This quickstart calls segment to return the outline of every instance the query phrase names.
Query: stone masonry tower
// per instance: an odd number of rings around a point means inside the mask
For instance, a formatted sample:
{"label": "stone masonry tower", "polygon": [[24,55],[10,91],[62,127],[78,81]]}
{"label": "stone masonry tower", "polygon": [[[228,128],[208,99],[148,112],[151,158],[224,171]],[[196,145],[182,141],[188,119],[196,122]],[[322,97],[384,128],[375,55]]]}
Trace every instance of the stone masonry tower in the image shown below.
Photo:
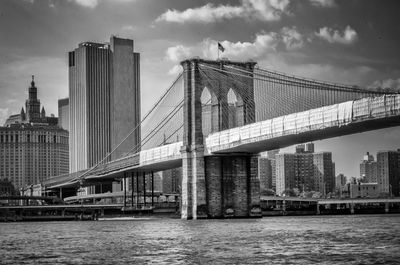
{"label": "stone masonry tower", "polygon": [[31,85],[29,88],[29,97],[26,101],[26,119],[29,121],[33,121],[39,119],[40,119],[40,101],[37,97],[37,88],[34,81],[34,77],[32,74],[32,78]]}
{"label": "stone masonry tower", "polygon": [[[201,97],[203,90],[207,87],[211,94],[212,102],[211,115],[213,132],[228,129],[228,121],[224,118],[229,110],[227,98],[228,91],[232,88],[242,100],[240,104],[242,125],[254,122],[254,92],[252,74],[256,62],[213,61],[198,59],[190,59],[181,62],[184,73],[184,132],[182,152],[182,168],[183,172],[182,181],[182,219],[241,217],[257,217],[261,215],[260,207],[259,180],[257,173],[257,156],[250,154],[220,154],[204,155],[204,138],[202,130],[202,112]],[[215,69],[220,69],[217,75]]]}

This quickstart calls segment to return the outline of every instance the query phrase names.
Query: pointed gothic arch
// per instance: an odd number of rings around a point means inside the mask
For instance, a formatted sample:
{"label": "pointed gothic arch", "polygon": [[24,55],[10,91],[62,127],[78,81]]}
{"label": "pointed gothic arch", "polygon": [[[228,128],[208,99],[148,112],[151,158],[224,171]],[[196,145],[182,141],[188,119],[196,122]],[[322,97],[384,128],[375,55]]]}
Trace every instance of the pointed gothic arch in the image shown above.
{"label": "pointed gothic arch", "polygon": [[228,91],[227,95],[228,109],[228,115],[226,115],[228,119],[228,127],[231,128],[244,125],[245,120],[244,117],[244,102],[242,97],[232,88],[231,87]]}
{"label": "pointed gothic arch", "polygon": [[215,106],[218,106],[218,100],[216,95],[208,87],[204,87],[200,98],[201,102],[202,110],[202,128],[203,136],[206,136],[213,132],[217,131],[218,123],[219,125],[218,117],[218,113],[216,113],[216,109]]}

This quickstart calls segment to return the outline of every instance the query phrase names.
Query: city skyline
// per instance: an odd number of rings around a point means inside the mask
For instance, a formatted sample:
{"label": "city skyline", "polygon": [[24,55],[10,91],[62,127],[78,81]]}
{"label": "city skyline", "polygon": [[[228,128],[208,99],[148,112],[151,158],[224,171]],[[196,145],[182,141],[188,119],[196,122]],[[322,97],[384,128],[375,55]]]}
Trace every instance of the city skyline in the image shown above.
{"label": "city skyline", "polygon": [[[356,1],[281,1],[279,5],[255,5],[256,1],[214,1],[210,4],[193,1],[116,1],[112,7],[111,1],[29,1],[16,1],[1,1],[0,6],[0,36],[2,40],[0,70],[0,123],[4,123],[6,117],[21,110],[18,102],[22,102],[27,79],[33,74],[41,85],[39,96],[46,107],[47,113],[57,113],[57,100],[68,96],[68,76],[67,51],[82,41],[90,40],[103,42],[112,34],[135,39],[135,47],[142,55],[142,113],[146,113],[159,94],[168,87],[179,69],[176,64],[183,58],[198,55],[215,59],[217,55],[216,42],[221,41],[225,48],[224,57],[243,60],[253,59],[262,66],[281,71],[323,80],[367,86],[374,85],[399,87],[400,69],[397,52],[399,29],[389,26],[396,24],[396,1],[386,1],[384,5],[372,0],[362,4]],[[317,151],[322,150],[332,151],[338,173],[343,173],[349,177],[358,175],[358,166],[363,154],[368,151],[375,154],[379,150],[397,150],[399,128],[392,128],[315,142]],[[386,13],[385,19],[378,19],[378,13]],[[108,20],[118,15],[119,19]],[[354,12],[363,16],[353,16]],[[315,14],[311,19],[310,12]]]}

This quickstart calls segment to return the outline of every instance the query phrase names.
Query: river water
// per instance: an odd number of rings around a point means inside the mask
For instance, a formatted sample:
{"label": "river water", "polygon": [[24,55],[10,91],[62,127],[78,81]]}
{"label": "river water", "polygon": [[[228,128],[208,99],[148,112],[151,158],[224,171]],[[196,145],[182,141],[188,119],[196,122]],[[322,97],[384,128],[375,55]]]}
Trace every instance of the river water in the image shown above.
{"label": "river water", "polygon": [[400,215],[349,215],[343,216],[271,217],[260,219],[214,220],[183,221],[178,219],[143,219],[124,221],[88,221],[25,223],[0,223],[0,264],[400,264]]}

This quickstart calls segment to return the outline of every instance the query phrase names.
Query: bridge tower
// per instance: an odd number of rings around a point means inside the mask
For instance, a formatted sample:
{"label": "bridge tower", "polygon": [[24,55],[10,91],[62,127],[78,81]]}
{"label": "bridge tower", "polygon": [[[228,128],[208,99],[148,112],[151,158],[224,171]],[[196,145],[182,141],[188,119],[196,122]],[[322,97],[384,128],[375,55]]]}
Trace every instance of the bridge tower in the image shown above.
{"label": "bridge tower", "polygon": [[[201,96],[204,89],[208,89],[211,95],[211,112],[212,122],[211,127],[213,132],[229,128],[229,122],[226,118],[229,110],[228,101],[228,93],[232,89],[240,100],[238,106],[239,110],[237,118],[242,125],[254,122],[255,116],[253,79],[245,76],[254,71],[255,62],[235,62],[223,60],[217,61],[204,60],[195,58],[182,61],[184,81],[184,123],[183,146],[181,150],[183,159],[182,164],[183,175],[182,180],[182,202],[181,215],[182,219],[241,217],[261,217],[259,178],[257,170],[257,156],[245,153],[235,154],[223,154],[204,156],[204,137],[202,127],[202,109]],[[223,70],[228,66],[230,71],[216,76],[207,67]],[[239,74],[231,79],[232,71]]]}

